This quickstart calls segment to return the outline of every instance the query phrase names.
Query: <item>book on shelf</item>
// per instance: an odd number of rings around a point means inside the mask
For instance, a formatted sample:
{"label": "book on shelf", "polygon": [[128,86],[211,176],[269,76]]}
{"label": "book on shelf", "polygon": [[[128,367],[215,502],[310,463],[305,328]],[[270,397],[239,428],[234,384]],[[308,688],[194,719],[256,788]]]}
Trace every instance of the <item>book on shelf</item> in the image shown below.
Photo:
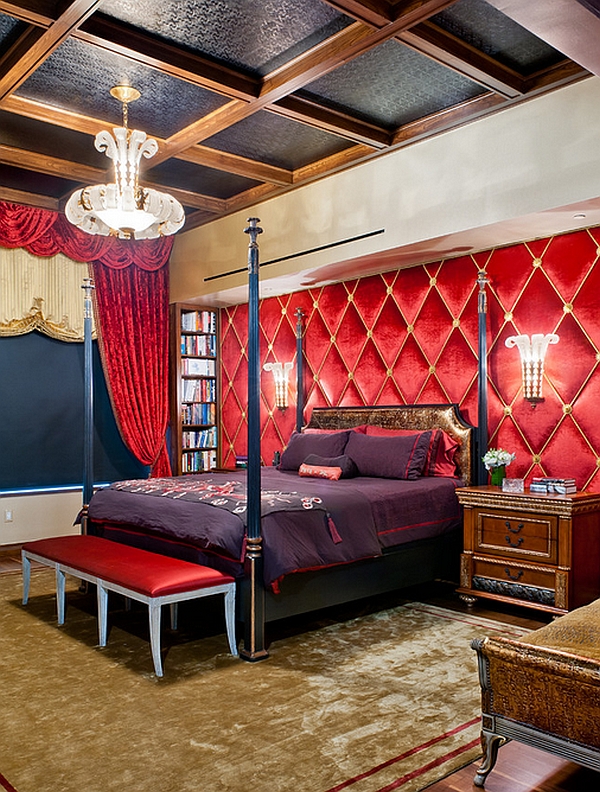
{"label": "book on shelf", "polygon": [[183,358],[181,362],[182,364],[182,375],[203,376],[207,376],[214,377],[216,374],[215,359],[193,358]]}
{"label": "book on shelf", "polygon": [[217,463],[217,454],[216,450],[210,450],[200,451],[194,450],[190,452],[184,452],[182,456],[182,473],[201,473],[216,467]]}
{"label": "book on shelf", "polygon": [[184,380],[182,384],[182,401],[187,402],[216,402],[216,384],[214,379],[203,379],[201,380]]}
{"label": "book on shelf", "polygon": [[181,313],[181,329],[185,332],[197,332],[211,334],[216,333],[216,312],[204,310],[186,311]]}
{"label": "book on shelf", "polygon": [[216,335],[182,335],[180,347],[182,355],[216,357]]}

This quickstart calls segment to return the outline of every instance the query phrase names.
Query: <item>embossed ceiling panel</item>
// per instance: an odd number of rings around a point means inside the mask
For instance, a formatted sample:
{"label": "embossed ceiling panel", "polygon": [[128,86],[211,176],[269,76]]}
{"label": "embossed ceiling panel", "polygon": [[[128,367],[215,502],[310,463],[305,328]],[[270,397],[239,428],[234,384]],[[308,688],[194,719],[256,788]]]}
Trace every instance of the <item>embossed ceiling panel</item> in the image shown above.
{"label": "embossed ceiling panel", "polygon": [[2,47],[2,51],[7,51],[9,47],[14,43],[20,34],[24,32],[26,28],[25,24],[13,18],[0,13],[0,43]]}
{"label": "embossed ceiling panel", "polygon": [[273,166],[294,170],[319,159],[330,156],[350,147],[351,143],[339,137],[303,124],[298,124],[286,118],[263,111],[243,120],[203,142],[205,146],[218,150],[240,155],[253,160],[261,160]]}
{"label": "embossed ceiling panel", "polygon": [[141,97],[129,107],[129,127],[142,129],[149,134],[166,138],[203,116],[223,105],[227,100],[223,97],[140,64],[135,64],[129,59],[77,40],[68,39],[52,54],[16,92],[18,96],[41,101],[50,94],[58,107],[92,116],[99,114],[111,124],[120,126],[122,122],[121,104],[109,94],[110,89],[117,84],[131,84],[140,91]]}
{"label": "embossed ceiling panel", "polygon": [[[0,0],[0,112],[36,121],[35,141],[27,134],[2,149],[2,162],[46,173],[50,167],[41,155],[51,146],[66,178],[80,186],[92,183],[80,164],[94,162],[93,137],[101,130],[122,124],[121,106],[108,92],[123,81],[142,93],[129,109],[129,125],[159,139],[158,156],[146,163],[145,178],[159,189],[182,185],[177,196],[184,205],[188,230],[376,156],[460,125],[590,75],[588,71],[482,0],[422,0],[417,3],[374,0],[103,0],[65,0],[59,4],[47,0]],[[37,190],[29,184],[18,193],[0,180],[0,199],[62,210],[70,195],[46,191],[41,178]],[[86,135],[91,155],[86,159],[73,133]],[[200,179],[198,168],[212,169]]]}
{"label": "embossed ceiling panel", "polygon": [[171,162],[165,162],[153,168],[151,174],[153,180],[157,180],[168,187],[178,188],[225,200],[238,193],[256,186],[259,182],[234,174],[226,173],[202,166],[176,160]]}
{"label": "embossed ceiling panel", "polygon": [[322,2],[307,2],[303,0],[167,0],[157,4],[154,0],[106,0],[102,4],[102,12],[192,51],[210,56],[223,62],[262,75],[272,71],[350,24],[352,20]]}
{"label": "embossed ceiling panel", "polygon": [[482,0],[459,0],[458,2],[431,18],[432,22],[479,50],[495,58],[501,63],[522,73],[527,74],[555,65],[560,59],[560,54],[547,44],[528,31],[522,28],[507,16]]}
{"label": "embossed ceiling panel", "polygon": [[300,94],[309,98],[320,101],[332,108],[353,114],[369,122],[379,124],[390,130],[484,93],[484,88],[396,41],[392,40],[366,53],[307,86]]}

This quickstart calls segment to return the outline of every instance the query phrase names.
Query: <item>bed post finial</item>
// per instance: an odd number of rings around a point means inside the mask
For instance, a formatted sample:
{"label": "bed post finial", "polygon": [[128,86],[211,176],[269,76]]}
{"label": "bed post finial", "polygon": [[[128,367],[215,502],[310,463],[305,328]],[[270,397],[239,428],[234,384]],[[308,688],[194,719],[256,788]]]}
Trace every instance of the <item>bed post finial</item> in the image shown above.
{"label": "bed post finial", "polygon": [[259,253],[257,237],[263,230],[258,226],[259,218],[249,218],[247,228],[243,231],[250,236],[248,252],[249,302],[248,323],[248,426],[247,513],[247,543],[245,563],[245,579],[243,584],[244,618],[244,644],[239,656],[248,661],[256,661],[269,657],[265,645],[265,595],[263,579],[263,565],[261,523],[261,468],[260,405],[259,317]]}

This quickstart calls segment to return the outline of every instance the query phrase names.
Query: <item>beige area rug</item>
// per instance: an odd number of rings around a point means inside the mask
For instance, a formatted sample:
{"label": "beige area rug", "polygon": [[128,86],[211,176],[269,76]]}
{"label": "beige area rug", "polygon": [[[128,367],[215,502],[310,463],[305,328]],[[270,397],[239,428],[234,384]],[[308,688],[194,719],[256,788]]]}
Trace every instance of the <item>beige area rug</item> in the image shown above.
{"label": "beige area rug", "polygon": [[124,611],[118,597],[111,601],[111,626],[107,648],[97,648],[94,596],[81,594],[72,580],[65,627],[56,627],[53,573],[46,570],[33,573],[30,605],[22,607],[20,575],[0,575],[0,789],[19,792],[233,792],[254,789],[264,792],[376,792],[420,790],[479,755],[479,684],[471,639],[488,634],[522,635],[524,631],[494,622],[415,602],[272,641],[269,660],[252,664],[230,657],[220,623],[212,635],[197,635],[183,623],[202,616],[202,608],[181,614],[183,637],[165,631],[165,677],[154,676],[146,632],[146,610]]}

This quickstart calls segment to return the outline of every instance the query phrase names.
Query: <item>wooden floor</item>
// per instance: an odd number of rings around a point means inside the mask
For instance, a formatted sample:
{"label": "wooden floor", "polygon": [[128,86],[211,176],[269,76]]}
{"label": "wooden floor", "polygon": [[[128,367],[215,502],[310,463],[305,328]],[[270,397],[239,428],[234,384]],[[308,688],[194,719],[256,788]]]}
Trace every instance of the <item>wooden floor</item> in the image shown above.
{"label": "wooden floor", "polygon": [[[500,747],[496,765],[486,780],[485,789],[489,792],[594,792],[600,788],[600,774],[536,749],[511,741]],[[549,621],[550,617],[533,610],[507,606],[481,600],[470,609],[457,598],[452,587],[440,584],[432,591],[431,587],[416,587],[408,592],[410,598],[453,609],[521,626],[527,629],[536,629]],[[427,788],[427,792],[474,792],[473,780],[478,762],[465,767]],[[21,573],[21,564],[19,547],[0,551],[0,574]]]}

